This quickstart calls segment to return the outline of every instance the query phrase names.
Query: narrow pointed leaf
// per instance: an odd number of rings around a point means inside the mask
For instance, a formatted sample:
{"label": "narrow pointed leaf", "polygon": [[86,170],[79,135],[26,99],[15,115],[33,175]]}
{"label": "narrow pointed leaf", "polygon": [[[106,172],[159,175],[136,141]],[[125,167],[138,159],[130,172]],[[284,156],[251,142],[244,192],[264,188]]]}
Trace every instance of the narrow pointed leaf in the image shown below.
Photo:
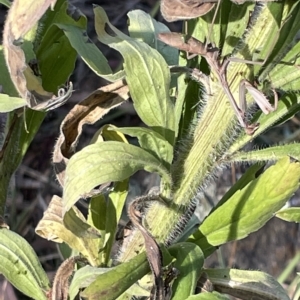
{"label": "narrow pointed leaf", "polygon": [[134,283],[148,272],[150,271],[147,259],[145,253],[141,253],[133,258],[133,259],[116,267],[105,273],[98,276],[94,282],[81,293],[81,296],[85,299],[93,300],[100,299],[115,299],[128,289]]}
{"label": "narrow pointed leaf", "polygon": [[[295,56],[295,49],[293,49],[297,42],[297,37],[299,34],[300,27],[298,21],[300,16],[299,7],[300,3],[296,1],[294,5],[292,5],[287,15],[286,16],[286,11],[282,11],[282,17],[280,17],[285,19],[282,23],[282,27],[279,33],[279,27],[277,32],[274,30],[275,35],[266,42],[268,46],[263,54],[265,56],[269,50],[271,45],[273,44],[273,50],[271,54],[268,58],[266,63],[264,64],[264,68],[261,69],[261,74],[258,79],[259,83],[269,77],[270,72],[272,73],[271,77],[273,82],[273,75],[280,73],[279,69],[280,70],[284,71],[285,64],[281,65],[282,61],[287,61],[286,58],[290,55]],[[284,0],[280,3],[275,3],[272,5],[282,9],[284,8]],[[274,46],[274,40],[277,36],[276,44]],[[268,57],[263,57],[264,59]]]}
{"label": "narrow pointed leaf", "polygon": [[258,177],[263,170],[265,165],[266,164],[261,164],[257,163],[249,167],[245,173],[242,176],[225,194],[222,198],[212,210],[211,213],[219,207],[221,206],[237,192],[243,189],[246,185],[250,183]]}
{"label": "narrow pointed leaf", "polygon": [[69,210],[67,214],[64,215],[64,219],[63,221],[66,228],[67,229],[71,231],[79,238],[84,238],[97,239],[101,237],[99,232],[93,227],[90,226],[86,221],[84,217],[78,208],[76,206],[72,208],[74,209]]}
{"label": "narrow pointed leaf", "polygon": [[170,31],[168,27],[164,24],[155,20],[148,14],[141,10],[134,10],[127,13],[130,21],[128,29],[129,33],[132,38],[138,39],[146,43],[153,48],[160,52],[165,59],[168,65],[178,65],[178,50],[174,48],[167,46],[163,43],[157,39],[158,34],[162,32],[166,32]]}
{"label": "narrow pointed leaf", "polygon": [[225,243],[231,240],[235,240],[243,238],[252,232],[257,230],[263,226],[279,209],[283,207],[286,202],[297,189],[300,176],[300,163],[291,163],[287,157],[277,162],[278,163],[268,169],[256,179],[247,184],[244,188],[238,191],[222,205],[212,212],[203,222],[199,229],[190,241],[193,241],[200,246],[209,243],[210,245],[217,246]]}
{"label": "narrow pointed leaf", "polygon": [[106,266],[111,258],[111,253],[118,227],[119,222],[124,208],[126,199],[128,194],[128,190],[129,180],[125,178],[125,180],[115,183],[114,189],[108,196],[106,213],[105,238],[104,242],[105,248],[105,253],[106,255],[105,260]]}
{"label": "narrow pointed leaf", "polygon": [[300,160],[300,146],[297,142],[293,144],[289,144],[278,146],[271,147],[264,149],[254,151],[244,152],[243,151],[235,153],[230,159],[230,161],[235,162],[239,162],[248,161],[246,162],[268,161],[272,156],[273,160],[278,160],[284,157],[288,156],[294,159],[299,160]]}
{"label": "narrow pointed leaf", "polygon": [[293,117],[300,109],[300,96],[294,92],[290,92],[283,95],[279,101],[277,110],[267,115],[263,114],[262,112],[258,112],[254,117],[252,121],[260,124],[259,128],[256,130],[252,136],[248,135],[245,133],[240,136],[230,147],[227,152],[229,155],[235,152],[240,149],[244,146],[254,138],[259,135],[263,132],[269,127],[274,124],[279,124]]}
{"label": "narrow pointed leaf", "polygon": [[172,287],[173,292],[172,300],[178,300],[185,299],[189,296],[194,294],[196,288],[197,282],[201,273],[202,268],[204,261],[204,256],[200,248],[194,244],[190,243],[180,243],[173,246],[168,249],[171,255],[176,258],[174,265],[175,268],[179,270],[179,274],[174,283]]}
{"label": "narrow pointed leaf", "polygon": [[102,53],[90,39],[87,35],[85,30],[76,26],[72,25],[60,24],[56,24],[59,28],[63,30],[69,41],[71,45],[81,57],[83,60],[95,74],[110,81],[115,81],[124,77],[124,72],[119,72],[116,74],[112,74],[112,71],[105,57]]}
{"label": "narrow pointed leaf", "polygon": [[99,268],[90,266],[86,266],[76,271],[74,275],[71,283],[69,289],[69,294],[70,300],[74,299],[81,289],[85,288],[88,286],[101,274],[108,272],[110,270],[107,268]]}
{"label": "narrow pointed leaf", "polygon": [[26,100],[22,98],[12,97],[9,96],[5,94],[0,94],[0,113],[4,113],[12,111],[18,108],[26,106],[27,104]]}
{"label": "narrow pointed leaf", "polygon": [[0,272],[19,290],[26,295],[35,299],[40,300],[46,299],[45,291],[49,289],[50,284],[47,276],[41,265],[37,256],[32,248],[25,239],[10,230],[2,228],[0,231],[0,258],[1,262],[0,267]]}
{"label": "narrow pointed leaf", "polygon": [[283,220],[290,222],[294,222],[299,223],[300,221],[300,208],[298,207],[293,207],[285,209],[278,211],[275,216]]}
{"label": "narrow pointed leaf", "polygon": [[[104,194],[101,194],[91,198],[89,205],[89,211],[87,221],[90,224],[94,227],[98,229],[101,235],[101,236],[98,241],[99,241],[98,246],[99,250],[105,248],[103,247],[105,239],[106,231],[105,231],[107,204],[106,198]],[[105,253],[103,254],[101,250],[100,257],[100,263],[104,262],[103,256]]]}

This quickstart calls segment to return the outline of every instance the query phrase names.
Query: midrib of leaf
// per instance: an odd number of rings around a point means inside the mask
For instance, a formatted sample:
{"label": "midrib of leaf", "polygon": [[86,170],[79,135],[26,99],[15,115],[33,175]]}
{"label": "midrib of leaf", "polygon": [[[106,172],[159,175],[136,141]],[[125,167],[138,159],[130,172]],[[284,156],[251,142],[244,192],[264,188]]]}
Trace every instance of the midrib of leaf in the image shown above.
{"label": "midrib of leaf", "polygon": [[[159,241],[165,241],[183,213],[177,208],[187,207],[190,203],[198,189],[211,174],[215,168],[219,165],[222,158],[229,154],[227,150],[232,142],[232,140],[237,134],[236,118],[221,85],[215,77],[215,82],[213,88],[213,96],[209,97],[207,105],[204,108],[201,117],[194,131],[193,141],[188,141],[187,146],[191,143],[191,147],[187,155],[182,162],[178,161],[173,170],[174,178],[174,193],[173,202],[175,209],[170,208],[159,203],[155,203],[149,208],[146,219],[148,227],[154,237]],[[249,50],[253,52],[257,49],[264,47],[266,41],[274,29],[273,17],[271,16],[267,7],[264,7],[257,19],[255,26],[249,32],[246,42]],[[250,74],[249,67],[244,63],[234,63],[232,62],[228,68],[227,77],[234,98],[238,101],[240,79],[249,79]],[[127,261],[135,255],[136,251],[141,251],[140,245],[144,244],[141,235],[136,232],[119,257],[119,261]],[[242,147],[254,137],[249,135],[240,146]]]}

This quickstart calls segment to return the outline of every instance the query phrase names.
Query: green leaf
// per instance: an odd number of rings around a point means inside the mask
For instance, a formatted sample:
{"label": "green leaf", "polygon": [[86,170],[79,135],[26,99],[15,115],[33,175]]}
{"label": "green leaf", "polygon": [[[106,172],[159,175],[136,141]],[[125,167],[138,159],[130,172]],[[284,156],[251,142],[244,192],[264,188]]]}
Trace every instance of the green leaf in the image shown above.
{"label": "green leaf", "polygon": [[105,250],[106,256],[105,263],[108,264],[108,262],[111,257],[111,252],[113,245],[115,241],[115,237],[117,232],[119,221],[121,217],[122,213],[128,193],[129,180],[125,178],[125,180],[115,183],[113,191],[108,195],[106,214],[106,222],[105,231],[106,231],[104,244],[105,246]]}
{"label": "green leaf", "polygon": [[[7,127],[10,131],[10,135],[7,141],[7,143],[2,149],[0,160],[0,188],[1,192],[0,197],[0,215],[4,215],[4,209],[6,198],[8,188],[11,177],[14,173],[22,160],[30,144],[41,124],[46,114],[45,112],[34,111],[30,109],[25,109],[25,115],[18,116],[12,112],[9,117],[7,123]],[[26,123],[27,128],[24,127]]]}
{"label": "green leaf", "polygon": [[[276,64],[276,59],[275,58],[278,52],[282,52],[282,46],[285,42],[280,38],[287,35],[285,34],[282,35],[282,31],[280,29],[281,24],[285,22],[284,18],[287,17],[283,14],[286,12],[284,5],[285,5],[284,1],[275,2],[266,4],[266,7],[269,11],[269,15],[270,15],[267,26],[271,25],[273,30],[269,31],[269,36],[262,48],[253,53],[252,56],[252,60],[264,62],[264,64],[257,64],[252,66],[256,79],[258,75],[268,69],[265,75],[269,74],[270,70],[272,70]],[[257,34],[255,23],[252,32],[249,34]],[[266,78],[261,77],[258,81],[261,82]],[[250,57],[247,59],[251,59]]]}
{"label": "green leaf", "polygon": [[76,21],[68,11],[68,1],[63,1],[56,5],[54,11],[47,13],[42,23],[46,24],[40,29],[41,33],[37,38],[41,40],[36,50],[37,58],[39,65],[39,69],[41,73],[43,81],[43,86],[47,91],[56,92],[58,87],[66,82],[74,69],[77,56],[76,52],[71,45],[67,37],[65,36],[64,31],[59,28],[56,23],[61,24],[68,24],[80,27],[81,28],[86,28],[86,18],[82,14]]}
{"label": "green leaf", "polygon": [[24,106],[27,106],[27,103],[25,99],[15,97],[11,97],[5,94],[0,94],[0,112],[3,113],[9,112]]}
{"label": "green leaf", "polygon": [[[144,297],[149,297],[149,290],[143,288],[140,284],[141,280],[134,284],[128,289],[127,289],[125,293],[123,293],[119,298],[118,296],[117,300],[132,300],[133,298]],[[146,275],[143,279],[148,277],[149,280],[149,277],[147,276]],[[148,282],[149,284],[149,281]]]}
{"label": "green leaf", "polygon": [[39,67],[43,80],[43,86],[47,91],[56,92],[57,88],[63,83],[67,81],[70,75],[74,71],[77,55],[76,51],[72,48],[68,40],[64,35],[62,31],[56,26],[52,26],[47,32],[47,36],[44,37],[43,41],[43,45],[37,54],[37,58],[39,61]]}
{"label": "green leaf", "polygon": [[245,173],[242,176],[225,194],[222,198],[213,209],[214,210],[216,209],[224,203],[229,199],[237,192],[242,189],[248,184],[252,181],[256,179],[260,174],[262,172],[265,165],[260,163],[258,163],[249,167]]}
{"label": "green leaf", "polygon": [[[271,54],[264,65],[264,68],[261,68],[261,73],[259,77],[258,76],[258,81],[261,82],[266,79],[272,78],[272,85],[273,83],[274,77],[279,78],[281,73],[281,79],[285,78],[287,71],[292,69],[293,66],[286,64],[281,62],[289,62],[296,57],[300,50],[297,51],[298,46],[294,47],[298,42],[297,36],[298,36],[300,28],[298,21],[300,16],[299,9],[300,3],[296,1],[294,5],[291,5],[290,9],[287,15],[285,15],[287,10],[283,12],[284,6],[284,2],[274,4],[272,5],[278,8],[279,12],[280,19],[284,19],[280,32],[278,37],[278,31],[274,31],[273,37],[270,37],[267,42],[268,47],[264,47],[265,51],[264,56],[268,55],[266,53],[273,45],[273,49]],[[282,89],[282,84],[280,85],[275,86]],[[275,45],[274,44],[274,39],[278,38]],[[275,78],[275,82],[277,81]]]}
{"label": "green leaf", "polygon": [[173,159],[173,147],[158,133],[148,128],[134,127],[118,128],[114,128],[110,127],[109,130],[114,130],[129,135],[133,137],[137,137],[141,148],[147,151],[161,161],[167,169],[170,169],[170,165]]}
{"label": "green leaf", "polygon": [[220,292],[228,294],[241,299],[248,300],[250,297],[254,299],[277,300],[290,300],[282,286],[271,276],[265,273],[257,271],[249,271],[233,269],[204,269],[214,287],[214,289]]}
{"label": "green leaf", "polygon": [[[135,109],[145,124],[149,126],[160,134],[172,145],[174,144],[175,134],[174,106],[169,97],[170,74],[169,69],[164,59],[157,51],[146,44],[137,40],[132,39],[121,32],[109,23],[107,16],[101,7],[94,8],[95,18],[95,25],[97,34],[100,41],[119,51],[122,55],[124,59],[124,69],[126,74],[126,78],[134,104]],[[108,35],[107,30],[113,34]]]}
{"label": "green leaf", "polygon": [[[91,198],[89,206],[89,212],[87,222],[94,227],[98,229],[101,235],[98,246],[99,249],[103,249],[103,248],[105,237],[106,232],[105,231],[106,218],[107,202],[106,197],[102,194],[96,196]],[[101,264],[104,261],[102,251],[100,254],[100,260]]]}
{"label": "green leaf", "polygon": [[293,118],[300,110],[300,100],[299,93],[289,92],[287,92],[282,98],[281,96],[282,101],[286,103],[285,104],[287,108],[287,112],[275,123],[274,122],[274,127],[285,123],[287,121]]}
{"label": "green leaf", "polygon": [[4,5],[9,8],[11,6],[11,2],[8,0],[0,0],[0,3]]}
{"label": "green leaf", "polygon": [[9,95],[10,96],[19,97],[19,95],[14,86],[10,77],[10,73],[8,71],[6,63],[4,58],[3,47],[4,46],[0,45],[0,70],[1,68],[0,77],[1,92],[3,92]]}
{"label": "green leaf", "polygon": [[141,169],[151,172],[155,172],[159,173],[166,183],[170,185],[171,184],[168,172],[155,157],[139,147],[115,141],[107,141],[109,142],[98,143],[87,146],[82,150],[71,157],[66,169],[66,180],[64,190],[64,195],[63,199],[64,211],[68,211],[76,202],[81,196],[91,191],[94,187],[103,183],[114,181],[121,181],[126,179],[137,171]]}
{"label": "green leaf", "polygon": [[[240,136],[232,145],[227,151],[229,157],[244,146],[254,138],[259,135],[263,132],[269,127],[274,124],[279,124],[291,118],[299,111],[300,107],[300,96],[292,91],[288,93],[284,94],[278,104],[278,107],[276,111],[267,115],[264,114],[260,111],[256,114],[252,120],[254,122],[258,122],[260,125],[258,129],[254,133],[252,136],[248,135],[245,133]],[[270,157],[274,158],[273,155]]]}
{"label": "green leaf", "polygon": [[108,272],[110,270],[107,268],[100,268],[89,266],[88,265],[76,271],[71,282],[69,289],[69,296],[70,300],[73,300],[81,289],[86,287],[90,285],[93,281],[95,281],[97,277],[101,274]]}
{"label": "green leaf", "polygon": [[[248,168],[247,170],[239,180],[231,187],[217,204],[216,206],[212,208],[210,214],[212,213],[220,207],[238,191],[242,189],[249,183],[258,177],[262,171],[264,166],[263,164],[255,164]],[[215,247],[211,245],[206,241],[201,245],[203,251],[204,251],[206,257],[208,256],[216,250],[216,247]]]}
{"label": "green leaf", "polygon": [[298,183],[300,175],[300,163],[290,163],[287,157],[277,162],[276,165],[272,166],[256,179],[247,184],[244,188],[238,191],[229,199],[210,214],[203,222],[199,229],[190,240],[200,246],[209,244],[210,245],[217,246],[232,240],[237,240],[245,237],[252,232],[260,228],[282,207],[295,191],[298,187]]}
{"label": "green leaf", "polygon": [[57,0],[55,4],[54,10],[47,10],[45,14],[41,20],[40,20],[36,38],[34,43],[35,45],[35,50],[37,50],[41,43],[43,38],[46,34],[48,30],[53,24],[57,23],[75,25],[83,29],[87,27],[87,18],[77,7],[73,5],[69,2],[65,0]]}
{"label": "green leaf", "polygon": [[106,300],[107,299],[115,299],[128,289],[132,285],[138,280],[149,272],[149,265],[145,253],[141,253],[129,261],[121,264],[113,268],[107,272],[98,276],[96,280],[81,293],[81,296],[86,298],[90,300],[97,299],[103,299],[104,296]]}
{"label": "green leaf", "polygon": [[278,160],[287,156],[297,160],[300,160],[300,147],[299,143],[292,143],[294,144],[289,144],[271,147],[264,149],[263,149],[252,151],[245,152],[243,151],[238,152],[231,157],[230,160],[232,162],[241,162],[246,161],[248,162],[267,161],[271,158],[274,160]]}
{"label": "green leaf", "polygon": [[[104,265],[108,265],[111,254],[112,247],[115,240],[118,224],[124,207],[128,192],[128,179],[115,183],[112,191],[107,196],[101,195],[92,198],[89,208],[89,222],[101,231],[102,238],[99,246],[101,258],[101,263]],[[116,127],[112,125],[105,125],[97,131],[92,139],[92,142],[103,142],[103,138],[107,141],[120,141],[118,142],[128,143],[124,135],[117,131],[107,130],[110,129],[115,129]]]}
{"label": "green leaf", "polygon": [[204,256],[200,248],[194,244],[190,243],[180,243],[172,246],[168,249],[171,255],[176,258],[175,264],[173,264],[175,268],[179,270],[179,274],[177,278],[176,278],[172,287],[173,293],[172,300],[180,300],[185,299],[189,296],[194,294],[196,287],[197,281],[199,278],[202,271],[202,267],[204,262]]}
{"label": "green leaf", "polygon": [[26,295],[38,300],[46,299],[45,290],[49,290],[49,286],[50,284],[47,276],[41,265],[37,256],[32,248],[25,239],[8,229],[2,228],[0,231],[0,256],[1,262],[0,267],[0,271],[7,279],[11,283],[19,290]]}
{"label": "green leaf", "polygon": [[112,71],[105,57],[102,53],[96,46],[89,38],[85,30],[76,26],[70,25],[60,24],[56,24],[59,28],[63,30],[69,41],[71,45],[81,57],[83,60],[95,74],[110,81],[116,81],[124,76],[124,72],[119,72],[116,74],[112,74]]}
{"label": "green leaf", "polygon": [[130,36],[135,39],[142,41],[146,43],[153,48],[160,52],[160,53],[164,58],[169,65],[178,65],[178,49],[168,46],[162,42],[157,39],[158,34],[164,32],[170,32],[169,28],[164,24],[155,20],[148,14],[141,10],[133,10],[128,13],[129,21],[130,21],[128,29]]}
{"label": "green leaf", "polygon": [[66,228],[67,229],[73,232],[76,236],[78,238],[97,239],[101,237],[99,232],[97,230],[87,223],[84,217],[78,208],[75,206],[64,215],[64,219],[63,222]]}
{"label": "green leaf", "polygon": [[94,135],[91,141],[94,142],[98,141],[103,142],[104,140],[107,141],[116,141],[123,142],[129,144],[124,134],[120,132],[116,126],[109,124],[102,126]]}
{"label": "green leaf", "polygon": [[[268,115],[264,114],[260,111],[257,112],[254,117],[251,121],[253,122],[257,122],[261,125],[259,127],[252,137],[252,138],[258,136],[268,128],[275,124],[281,123],[289,119],[295,115],[300,109],[300,98],[298,94],[292,92],[285,94],[281,97],[276,110]],[[300,77],[300,72],[299,75]]]}
{"label": "green leaf", "polygon": [[[201,84],[190,79],[188,80],[185,75],[178,76],[178,85],[177,92],[178,94],[176,98],[175,109],[175,117],[177,121],[178,127],[179,127],[176,132],[178,131],[178,140],[184,139],[191,128],[190,124],[196,123],[198,118],[197,112],[201,106],[201,100],[205,95],[204,89]],[[182,57],[180,57],[180,61],[184,61]]]}
{"label": "green leaf", "polygon": [[[253,3],[247,3],[247,5],[238,5],[232,1],[227,0],[222,2],[214,24],[213,25],[212,38],[211,36],[212,41],[215,45],[219,46],[221,50],[222,58],[232,54],[240,43],[241,38],[245,31],[248,24],[244,20],[246,15],[248,20],[250,12],[253,12]],[[213,18],[216,10],[212,10],[207,14],[203,17],[203,21],[197,22],[194,32],[196,37],[200,37],[203,42],[207,37],[207,32],[209,32],[211,25],[211,21]]]}
{"label": "green leaf", "polygon": [[296,207],[292,207],[290,208],[284,209],[277,212],[275,216],[283,220],[290,222],[294,222],[299,223],[300,221],[300,208]]}
{"label": "green leaf", "polygon": [[[298,91],[300,88],[300,79],[299,81],[300,70],[298,66],[300,62],[300,58],[294,53],[299,53],[300,49],[300,47],[299,42],[293,49],[294,56],[290,58],[288,58],[288,61],[284,67],[280,63],[270,72],[269,76],[273,79],[271,83],[273,87],[279,90],[287,92],[292,91]],[[286,60],[286,58],[283,59]]]}

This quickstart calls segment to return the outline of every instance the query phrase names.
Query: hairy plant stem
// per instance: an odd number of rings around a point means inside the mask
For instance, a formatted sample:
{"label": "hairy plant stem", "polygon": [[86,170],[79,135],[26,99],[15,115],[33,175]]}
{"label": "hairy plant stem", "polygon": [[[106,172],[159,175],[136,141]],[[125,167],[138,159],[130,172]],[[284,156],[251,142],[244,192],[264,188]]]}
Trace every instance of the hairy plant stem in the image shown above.
{"label": "hairy plant stem", "polygon": [[[212,90],[213,96],[209,97],[198,122],[195,126],[193,135],[191,135],[191,140],[184,141],[180,144],[186,144],[180,152],[177,160],[173,166],[172,172],[173,178],[173,201],[171,206],[165,206],[157,202],[153,203],[149,209],[146,216],[147,224],[148,229],[159,242],[165,242],[169,235],[172,229],[174,233],[174,227],[178,227],[178,222],[190,204],[197,191],[202,188],[208,179],[212,177],[214,170],[221,164],[223,159],[230,154],[228,150],[232,144],[238,137],[239,130],[237,126],[236,119],[227,97],[222,87],[216,78],[212,78]],[[253,34],[249,31],[246,40],[248,49],[251,53],[263,46],[265,41],[272,30],[274,30],[274,25],[269,21],[271,17],[268,12],[258,16],[255,26],[255,31],[260,34]],[[238,99],[239,84],[242,79],[250,79],[250,68],[244,63],[230,63],[227,72],[227,79],[232,93],[235,99]],[[143,239],[140,233],[136,231],[133,235],[128,243],[124,246],[118,259],[120,262],[127,261],[134,256],[140,251],[143,244]],[[248,137],[239,147],[243,147],[252,137]]]}

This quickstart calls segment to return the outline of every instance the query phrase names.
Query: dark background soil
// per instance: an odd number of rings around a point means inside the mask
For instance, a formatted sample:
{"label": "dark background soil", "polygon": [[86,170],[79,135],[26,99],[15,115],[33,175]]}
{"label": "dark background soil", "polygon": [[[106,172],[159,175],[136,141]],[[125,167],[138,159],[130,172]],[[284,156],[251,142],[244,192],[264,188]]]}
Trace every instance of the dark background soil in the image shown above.
{"label": "dark background soil", "polygon": [[[92,91],[106,84],[102,79],[93,74],[83,62],[79,60],[71,80],[74,82],[76,91],[69,102],[64,106],[49,113],[29,149],[12,183],[13,191],[8,200],[8,216],[11,229],[22,235],[33,246],[49,276],[53,276],[61,261],[55,244],[45,240],[36,235],[34,230],[49,202],[53,194],[61,195],[61,190],[55,179],[51,163],[53,147],[58,135],[60,123],[68,112],[76,103],[84,98]],[[275,218],[270,221],[259,231],[240,241],[229,243],[221,248],[206,261],[206,267],[232,267],[244,269],[259,270],[267,272],[277,278],[291,260],[300,251],[299,238],[299,226]],[[89,35],[95,43],[96,36],[93,25],[93,19],[92,4],[101,5],[106,11],[112,24],[122,31],[127,33],[127,12],[134,9],[139,9],[153,13],[159,21],[163,21],[157,7],[157,0],[103,1],[85,1],[73,0],[73,4],[78,7],[89,17]],[[134,111],[132,104],[128,102],[108,115],[94,126],[85,128],[82,143],[92,137],[93,133],[104,123],[109,123],[119,126],[141,126],[141,121]],[[275,144],[285,141],[299,140],[299,135],[292,135],[298,130],[300,119],[295,117],[291,122],[273,130],[253,143],[253,145],[264,145]],[[246,166],[231,166],[233,167],[223,171],[212,184],[208,192],[213,199],[218,200],[232,184],[237,176]],[[132,194],[140,195],[157,183],[157,178],[149,176],[143,172],[138,172],[131,181]],[[29,299],[13,289],[9,283],[2,278],[0,282],[0,300]],[[119,54],[97,42],[113,69],[118,68],[121,62]],[[300,270],[298,263],[284,284],[287,288]],[[0,24],[2,24],[7,10],[0,4]],[[180,31],[180,23],[167,24],[174,31]],[[291,203],[296,207],[300,204],[299,195],[295,195]]]}

